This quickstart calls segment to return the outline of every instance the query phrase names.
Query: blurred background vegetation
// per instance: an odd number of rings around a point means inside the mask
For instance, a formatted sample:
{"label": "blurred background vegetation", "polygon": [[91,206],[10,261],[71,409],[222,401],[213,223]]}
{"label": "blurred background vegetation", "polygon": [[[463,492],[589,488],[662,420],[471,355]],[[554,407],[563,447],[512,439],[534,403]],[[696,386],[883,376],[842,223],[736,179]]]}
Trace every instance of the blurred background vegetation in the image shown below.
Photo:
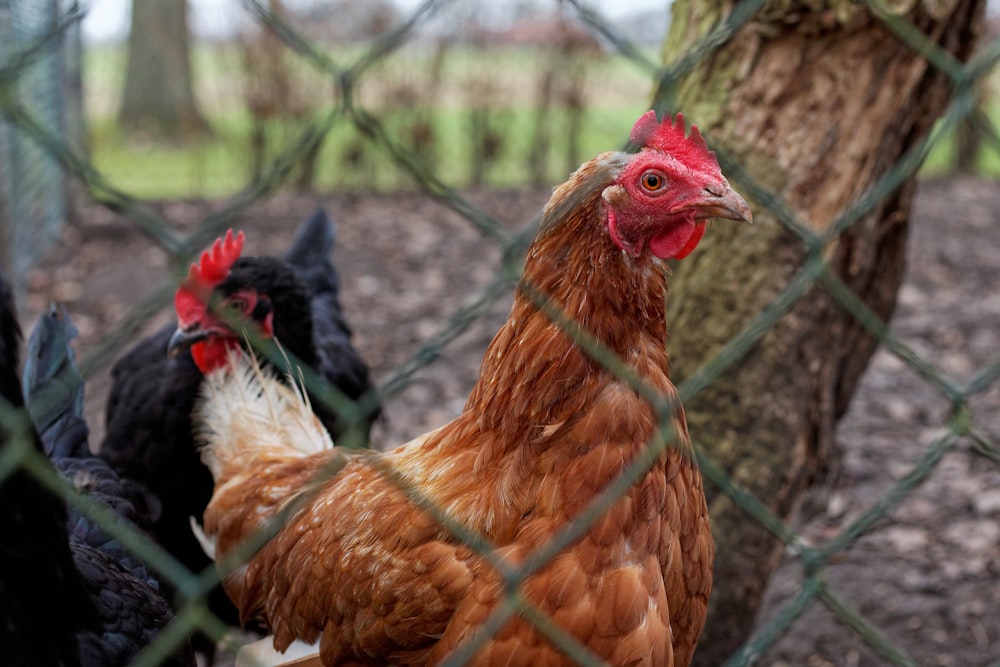
{"label": "blurred background vegetation", "polygon": [[[420,26],[397,51],[373,64],[355,95],[401,139],[417,148],[424,160],[435,164],[443,181],[460,186],[510,187],[559,181],[587,156],[621,142],[621,128],[630,125],[649,96],[649,73],[596,38],[568,9],[555,2],[492,3],[481,1],[454,3]],[[84,42],[82,75],[88,147],[96,167],[127,193],[145,198],[213,197],[230,195],[259,173],[254,173],[333,101],[336,85],[314,67],[309,58],[284,47],[271,30],[250,20],[241,28],[238,7],[228,28],[190,40],[190,59],[195,101],[210,131],[161,132],[151,123],[121,123],[128,57],[126,40],[111,38]],[[388,1],[341,0],[330,3],[268,3],[268,8],[323,49],[322,56],[339,63],[351,62],[374,36],[405,19],[405,10]],[[390,190],[410,185],[408,179],[376,146],[364,141],[344,122],[329,129],[315,158],[292,180],[305,189]],[[646,28],[630,35],[645,45],[650,61],[655,63],[667,16],[662,7],[650,13],[627,13],[619,23]]]}
{"label": "blurred background vegetation", "polygon": [[[428,163],[433,163],[444,181],[456,186],[514,187],[558,182],[587,156],[621,142],[621,131],[641,112],[650,92],[650,73],[582,25],[575,9],[550,0],[505,3],[468,0],[451,4],[421,25],[396,51],[372,64],[355,95],[402,140],[412,145]],[[105,24],[113,9],[97,2],[100,13],[87,20],[82,53],[82,79],[85,143],[95,166],[126,193],[148,199],[225,197],[239,190],[333,100],[336,86],[313,65],[309,56],[284,47],[279,38],[240,7],[190,5],[190,66],[194,100],[208,131],[164,132],[149,123],[121,123],[129,48],[127,15],[118,16],[117,30]],[[351,62],[374,36],[405,19],[413,2],[346,0],[319,3],[270,0],[265,6],[324,50],[321,56],[339,63]],[[347,122],[331,125],[314,157],[291,179],[299,188],[317,190],[384,191],[411,187],[411,180],[377,144],[364,141]],[[1000,175],[1000,158],[994,141],[956,151],[959,141],[978,141],[982,133],[968,132],[968,138],[951,136],[938,145],[923,168],[923,175],[944,175],[961,171],[990,176]],[[633,11],[618,7],[612,21],[656,63],[669,15],[662,7],[644,10],[640,2]],[[991,119],[1000,119],[1000,90],[994,77],[982,81],[982,106]],[[161,5],[185,5],[184,0],[165,0]]]}

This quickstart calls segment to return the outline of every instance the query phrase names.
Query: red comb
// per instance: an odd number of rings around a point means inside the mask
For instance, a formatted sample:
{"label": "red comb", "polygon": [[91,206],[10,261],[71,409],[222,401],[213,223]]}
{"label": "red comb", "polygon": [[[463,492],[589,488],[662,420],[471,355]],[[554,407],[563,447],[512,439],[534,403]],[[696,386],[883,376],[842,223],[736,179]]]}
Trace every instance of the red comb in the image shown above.
{"label": "red comb", "polygon": [[234,236],[233,230],[229,229],[224,237],[217,239],[210,249],[203,252],[198,263],[191,265],[188,275],[180,284],[175,295],[175,306],[179,321],[183,324],[189,322],[205,307],[212,289],[227,276],[232,266],[241,254],[245,237],[242,231]]}
{"label": "red comb", "polygon": [[715,162],[714,153],[710,151],[699,130],[695,125],[691,125],[690,134],[686,136],[683,114],[679,112],[673,120],[667,114],[662,123],[658,121],[655,112],[651,109],[638,119],[631,130],[630,143],[641,148],[650,148],[674,155],[685,161],[685,157],[691,158],[710,157]]}

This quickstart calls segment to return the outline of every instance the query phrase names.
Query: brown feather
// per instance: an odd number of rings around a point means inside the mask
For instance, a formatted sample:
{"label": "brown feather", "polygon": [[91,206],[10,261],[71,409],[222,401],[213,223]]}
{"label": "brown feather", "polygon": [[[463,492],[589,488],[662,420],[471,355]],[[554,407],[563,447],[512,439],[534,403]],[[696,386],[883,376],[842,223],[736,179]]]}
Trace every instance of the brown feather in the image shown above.
{"label": "brown feather", "polygon": [[[324,664],[436,664],[474,634],[503,601],[506,589],[497,570],[442,528],[384,473],[388,471],[496,546],[505,561],[517,566],[573,520],[658,437],[655,410],[637,392],[588,356],[532,302],[531,293],[543,294],[665,397],[677,398],[667,376],[664,271],[648,251],[634,259],[612,244],[602,218],[602,193],[627,156],[605,153],[584,166],[551,197],[541,232],[529,250],[524,277],[509,318],[490,344],[464,412],[451,423],[387,454],[352,457],[225,586],[246,618],[259,617],[271,626],[279,651],[296,638],[319,640]],[[700,477],[695,465],[681,409],[672,416],[676,439],[578,540],[523,582],[520,593],[599,658],[616,665],[687,665],[703,623],[710,588],[713,549]],[[282,462],[282,453],[258,453],[253,463],[241,460],[221,465],[217,491],[205,515],[207,532],[217,535],[223,555],[283,504],[260,502],[261,489],[298,489],[336,453],[335,449]],[[568,665],[571,660],[529,622],[515,615],[472,657],[471,665]]]}

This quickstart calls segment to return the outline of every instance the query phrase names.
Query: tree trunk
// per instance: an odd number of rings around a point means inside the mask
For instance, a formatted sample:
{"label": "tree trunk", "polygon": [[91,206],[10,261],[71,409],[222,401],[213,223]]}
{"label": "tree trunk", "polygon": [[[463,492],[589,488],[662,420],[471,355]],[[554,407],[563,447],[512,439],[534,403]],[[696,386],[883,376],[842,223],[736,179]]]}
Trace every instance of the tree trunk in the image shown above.
{"label": "tree trunk", "polygon": [[[927,133],[950,99],[949,81],[859,4],[829,0],[821,12],[815,3],[769,5],[729,40],[684,75],[674,89],[657,93],[668,110],[682,110],[713,143],[745,168],[753,180],[777,193],[799,221],[817,233],[823,232]],[[693,442],[746,489],[787,520],[804,491],[830,459],[835,420],[845,412],[859,378],[878,343],[817,284],[753,348],[747,356],[685,405]],[[753,201],[754,227],[716,224],[695,253],[677,266],[668,299],[672,377],[678,384],[713,356],[769,304],[802,268],[808,253],[800,240],[779,223],[773,212]],[[765,585],[781,554],[781,543],[724,495],[708,488],[717,556],[709,619],[693,664],[718,666],[739,647],[751,631]],[[902,276],[909,210],[915,183],[910,179],[823,250],[831,268],[881,319],[889,318]],[[963,61],[970,52],[984,11],[984,0],[946,0],[939,2],[894,3],[928,38]],[[728,1],[677,0],[663,58],[673,63],[733,7]]]}
{"label": "tree trunk", "polygon": [[[976,126],[973,118],[969,117],[959,124],[955,132],[955,140],[954,171],[961,175],[975,175],[979,168],[979,157],[982,147],[982,136]],[[979,111],[986,113],[990,99],[988,88],[988,81],[980,80],[977,89],[978,94],[976,102],[976,106]]]}
{"label": "tree trunk", "polygon": [[192,82],[189,47],[186,0],[133,0],[126,75],[119,120],[123,127],[166,137],[186,137],[204,135],[210,131],[196,104]]}

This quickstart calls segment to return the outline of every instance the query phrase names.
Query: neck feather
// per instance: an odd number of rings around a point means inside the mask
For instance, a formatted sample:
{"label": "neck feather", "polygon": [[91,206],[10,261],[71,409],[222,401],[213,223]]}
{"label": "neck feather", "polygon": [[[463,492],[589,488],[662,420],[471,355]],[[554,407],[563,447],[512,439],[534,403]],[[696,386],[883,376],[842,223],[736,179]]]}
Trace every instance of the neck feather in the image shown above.
{"label": "neck feather", "polygon": [[[612,481],[655,433],[656,421],[651,407],[636,394],[623,388],[610,371],[587,355],[538,306],[532,296],[544,294],[548,304],[559,309],[656,388],[669,395],[674,391],[667,378],[664,311],[666,284],[663,268],[647,249],[638,257],[630,257],[614,244],[608,233],[602,191],[615,180],[617,154],[606,154],[583,166],[566,184],[557,189],[545,211],[542,229],[528,252],[522,280],[515,297],[511,315],[490,344],[483,361],[479,378],[460,417],[400,452],[413,459],[407,469],[430,494],[457,519],[499,543],[512,539],[526,511],[573,516],[594,493]],[[541,489],[546,478],[550,489],[576,489],[581,492],[555,507],[543,507]],[[472,475],[441,474],[440,455],[442,447],[456,464],[448,469],[468,469]],[[579,480],[564,484],[550,476],[573,475],[587,469],[584,491]]]}
{"label": "neck feather", "polygon": [[[588,357],[536,303],[539,298],[569,318],[642,375],[648,364],[666,368],[664,304],[666,285],[663,268],[647,250],[637,258],[630,257],[614,244],[608,232],[602,193],[620,170],[623,153],[606,153],[582,166],[569,181],[556,190],[544,214],[541,232],[528,250],[522,281],[516,293],[511,315],[494,339],[485,355],[478,383],[471,393],[467,407],[479,410],[482,428],[518,431],[532,425],[557,423],[592,400],[594,395],[607,381],[607,372],[599,362]],[[648,359],[651,349],[658,358]]]}

